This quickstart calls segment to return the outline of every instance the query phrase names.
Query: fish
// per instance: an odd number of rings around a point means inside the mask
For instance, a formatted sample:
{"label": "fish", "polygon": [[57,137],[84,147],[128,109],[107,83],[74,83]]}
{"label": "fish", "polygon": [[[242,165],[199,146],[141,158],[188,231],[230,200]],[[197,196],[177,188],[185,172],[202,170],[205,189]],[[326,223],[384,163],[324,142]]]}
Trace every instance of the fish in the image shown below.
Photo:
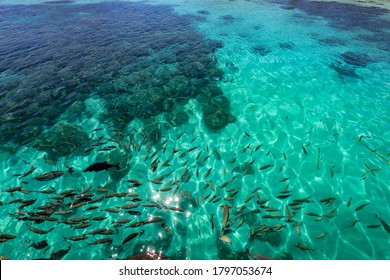
{"label": "fish", "polygon": [[92,235],[100,234],[106,231],[106,229],[104,228],[100,228],[93,230],[87,234]]}
{"label": "fish", "polygon": [[88,222],[84,222],[82,223],[71,227],[74,229],[82,229],[90,226],[92,224]]}
{"label": "fish", "polygon": [[285,199],[291,196],[291,194],[284,194],[276,196],[276,198],[281,199]]}
{"label": "fish", "polygon": [[52,187],[50,185],[49,189],[47,189],[39,191],[40,193],[45,194],[51,194],[56,193],[56,190]]}
{"label": "fish", "polygon": [[50,260],[59,260],[61,259],[70,251],[71,247],[70,245],[69,248],[62,250],[57,251],[51,254],[50,256]]}
{"label": "fish", "polygon": [[323,203],[327,203],[336,199],[333,197],[329,197],[327,198],[321,199],[320,202]]}
{"label": "fish", "polygon": [[305,155],[307,155],[308,154],[306,149],[302,144],[302,149]]}
{"label": "fish", "polygon": [[382,226],[381,224],[377,225],[368,225],[367,228],[372,228],[370,229],[377,228],[378,228]]}
{"label": "fish", "polygon": [[115,220],[114,223],[118,224],[122,224],[130,222],[132,220],[129,218],[122,218],[124,219]]}
{"label": "fish", "polygon": [[223,228],[226,228],[229,218],[229,207],[225,204],[223,208]]}
{"label": "fish", "polygon": [[352,199],[352,197],[350,197],[350,198],[346,204],[346,207],[350,207]]}
{"label": "fish", "polygon": [[214,222],[213,221],[214,213],[212,213],[210,217],[211,227],[213,233],[214,231]]}
{"label": "fish", "polygon": [[311,216],[320,217],[320,215],[316,213],[312,212],[305,212],[306,215]]}
{"label": "fish", "polygon": [[209,175],[213,168],[214,167],[212,167],[208,169],[204,175],[204,176],[206,179]]}
{"label": "fish", "polygon": [[164,192],[172,190],[172,187],[170,186],[168,187],[166,187],[158,190],[156,191],[163,192]]}
{"label": "fish", "polygon": [[211,182],[209,181],[207,181],[207,185],[215,192],[215,188]]}
{"label": "fish", "polygon": [[376,217],[381,223],[383,227],[387,232],[388,233],[390,234],[390,225],[388,224],[382,219],[377,215],[376,216]]}
{"label": "fish", "polygon": [[113,239],[111,238],[101,238],[103,239],[99,239],[91,243],[88,243],[90,244],[86,247],[93,245],[96,245],[108,243],[112,243]]}
{"label": "fish", "polygon": [[296,246],[296,247],[302,250],[311,250],[309,251],[313,250],[315,250],[301,243],[298,243],[294,245]]}
{"label": "fish", "polygon": [[33,178],[34,179],[40,181],[48,181],[56,179],[60,177],[65,174],[65,171],[50,171]]}
{"label": "fish", "polygon": [[122,242],[120,245],[121,246],[122,246],[133,239],[139,235],[139,233],[132,233],[126,237]]}
{"label": "fish", "polygon": [[354,227],[357,222],[359,222],[359,220],[354,220],[354,222],[353,220],[349,226],[349,228]]}
{"label": "fish", "polygon": [[146,253],[142,253],[130,256],[125,258],[124,260],[164,260],[168,259],[168,257],[163,255],[162,253],[158,253],[148,252]]}
{"label": "fish", "polygon": [[151,183],[158,184],[162,184],[164,183],[158,180],[154,179],[155,180],[150,180]]}
{"label": "fish", "polygon": [[311,202],[309,200],[311,197],[310,196],[308,197],[296,199],[295,199],[292,201],[298,203],[302,203]]}
{"label": "fish", "polygon": [[358,211],[362,209],[370,203],[368,202],[366,203],[365,203],[355,208],[355,211]]}
{"label": "fish", "polygon": [[323,232],[314,237],[317,239],[320,239],[324,237],[328,234],[327,232]]}
{"label": "fish", "polygon": [[246,253],[251,256],[254,260],[276,260],[276,259],[263,255],[256,253],[250,253],[248,248],[247,250],[246,248]]}
{"label": "fish", "polygon": [[250,201],[253,197],[253,195],[249,195],[244,201],[244,203],[246,203]]}
{"label": "fish", "polygon": [[33,172],[36,168],[37,167],[31,166],[31,168],[26,172],[19,177],[19,179],[23,178],[27,176]]}
{"label": "fish", "polygon": [[287,204],[286,203],[285,208],[286,216],[290,219],[293,215],[291,213],[289,209]]}
{"label": "fish", "polygon": [[65,240],[78,241],[84,240],[88,238],[88,235],[84,234],[81,235],[73,236],[66,238],[68,237],[64,237]]}
{"label": "fish", "polygon": [[283,178],[278,182],[284,182],[290,179],[291,178],[286,177],[284,178]]}
{"label": "fish", "polygon": [[9,240],[16,238],[16,236],[14,235],[0,233],[0,239]]}
{"label": "fish", "polygon": [[83,172],[97,172],[107,170],[113,167],[116,167],[117,170],[119,170],[119,163],[113,165],[108,163],[105,161],[106,162],[101,162],[95,163],[89,166],[85,169],[84,168]]}
{"label": "fish", "polygon": [[43,241],[34,242],[29,246],[32,247],[38,250],[48,247],[49,245],[46,240],[41,240]]}
{"label": "fish", "polygon": [[219,239],[224,242],[228,244],[232,244],[232,243],[231,239],[227,236],[226,235],[222,235]]}
{"label": "fish", "polygon": [[12,194],[13,192],[22,190],[23,186],[15,186],[17,187],[13,187],[5,190],[3,191],[8,192]]}
{"label": "fish", "polygon": [[147,220],[143,221],[144,224],[155,223],[162,222],[163,220],[162,218],[158,217],[152,217]]}
{"label": "fish", "polygon": [[269,168],[274,166],[274,164],[266,164],[268,165],[264,165],[259,168],[259,170],[265,170]]}
{"label": "fish", "polygon": [[279,214],[266,214],[268,215],[263,215],[262,218],[269,219],[280,219],[284,217],[283,215]]}
{"label": "fish", "polygon": [[161,225],[165,231],[166,231],[168,235],[173,235],[172,231],[169,227],[169,226],[164,223],[162,224]]}
{"label": "fish", "polygon": [[337,208],[334,208],[332,211],[327,214],[323,215],[328,218],[333,218],[337,213],[336,214]]}
{"label": "fish", "polygon": [[38,234],[46,234],[52,231],[55,228],[52,228],[48,230],[41,230],[31,226],[28,226],[28,227],[30,230],[31,231]]}
{"label": "fish", "polygon": [[145,222],[143,221],[140,221],[133,223],[126,227],[127,228],[131,227],[132,228],[141,226],[145,224]]}
{"label": "fish", "polygon": [[173,206],[175,207],[168,207],[168,209],[173,211],[180,212],[185,212],[185,210],[178,206]]}
{"label": "fish", "polygon": [[130,182],[130,183],[138,185],[142,185],[143,183],[140,181],[136,179],[128,179],[130,180],[126,180],[126,182]]}
{"label": "fish", "polygon": [[320,147],[318,147],[318,152],[317,165],[317,169],[320,169],[320,162],[322,158],[320,154]]}

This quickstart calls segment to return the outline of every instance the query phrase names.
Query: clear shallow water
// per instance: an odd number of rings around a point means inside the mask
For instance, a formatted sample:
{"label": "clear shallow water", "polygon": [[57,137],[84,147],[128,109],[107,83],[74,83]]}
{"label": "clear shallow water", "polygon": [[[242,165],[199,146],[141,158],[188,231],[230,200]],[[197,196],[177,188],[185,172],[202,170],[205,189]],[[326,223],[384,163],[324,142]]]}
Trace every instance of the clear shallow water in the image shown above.
{"label": "clear shallow water", "polygon": [[[389,234],[375,215],[389,223],[389,89],[389,38],[390,16],[386,9],[320,2],[214,1],[186,1],[114,2],[78,1],[73,3],[20,6],[1,5],[0,39],[1,99],[2,126],[1,165],[2,203],[1,232],[17,236],[1,244],[1,254],[13,259],[58,258],[69,259],[94,259],[123,258],[149,250],[160,252],[173,259],[247,259],[246,250],[279,259],[390,259]],[[52,213],[43,216],[59,220],[33,223],[27,219],[42,205],[60,200],[53,211],[73,209],[73,213],[63,216]],[[225,232],[233,244],[220,242],[224,204],[231,206],[229,221],[235,222]],[[48,171],[67,170],[66,164],[75,170],[50,181],[39,181],[34,178]],[[93,163],[104,161],[120,165],[105,171],[88,173],[82,171]],[[73,217],[86,217],[91,225],[83,229],[74,229],[62,222]],[[73,241],[64,238],[86,234],[97,228],[112,229],[112,235],[88,235],[87,240]],[[75,193],[63,198],[38,192],[53,187],[59,193],[73,188]],[[158,216],[164,221],[128,228],[124,226]],[[133,196],[109,197],[114,193],[135,192],[142,201],[129,201]],[[144,230],[143,234],[119,247],[128,234]],[[99,238],[112,238],[112,243],[86,246]],[[33,205],[24,206],[20,202],[8,203],[18,199],[38,199]],[[14,186],[20,186],[31,193],[3,192]],[[46,239],[48,246],[39,250],[29,245]],[[130,203],[138,204],[131,214],[119,207]],[[129,188],[129,178],[143,181],[142,186]],[[28,171],[32,165],[37,168],[30,174],[22,178],[13,175]],[[29,225],[50,232],[42,235],[30,231]],[[293,200],[307,197],[310,202],[291,206]],[[120,227],[114,221],[129,217],[132,221]],[[185,212],[175,212],[164,207],[179,206]],[[91,204],[91,199],[108,194],[107,198]],[[257,203],[256,190],[261,199],[270,199],[265,204]],[[88,186],[92,186],[86,197],[79,194]],[[280,219],[264,218],[270,214],[283,215]],[[297,249],[298,242],[314,250]],[[109,145],[118,148],[106,151],[98,150]],[[159,184],[149,182],[166,174]],[[118,206],[119,213],[103,211]],[[161,227],[162,222],[171,229],[172,235]],[[320,200],[333,197],[334,203],[325,203]],[[106,216],[104,221],[90,220],[98,216]],[[158,158],[160,162],[155,169],[152,162]],[[209,219],[213,214],[214,232]],[[276,198],[282,194],[292,195],[286,198]],[[293,216],[288,219],[286,205]],[[367,207],[354,210],[368,201]],[[55,253],[67,249],[63,256]],[[97,209],[85,210],[95,204]],[[220,186],[232,179],[225,188]],[[207,187],[207,180],[215,189]]]}

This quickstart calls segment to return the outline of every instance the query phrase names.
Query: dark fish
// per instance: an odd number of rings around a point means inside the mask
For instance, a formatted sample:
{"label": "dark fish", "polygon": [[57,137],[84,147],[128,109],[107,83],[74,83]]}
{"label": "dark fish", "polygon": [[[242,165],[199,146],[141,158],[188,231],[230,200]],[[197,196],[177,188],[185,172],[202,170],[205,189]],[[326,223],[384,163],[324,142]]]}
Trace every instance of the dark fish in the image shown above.
{"label": "dark fish", "polygon": [[107,170],[113,167],[116,167],[118,171],[119,169],[119,163],[118,163],[114,165],[110,164],[106,162],[98,162],[100,163],[95,163],[86,168],[83,172],[97,172]]}
{"label": "dark fish", "polygon": [[8,234],[4,234],[0,233],[0,239],[3,239],[8,240],[16,238],[16,236]]}
{"label": "dark fish", "polygon": [[30,230],[31,231],[38,234],[46,234],[52,231],[54,228],[53,228],[49,230],[41,230],[31,226],[28,226],[28,227]]}
{"label": "dark fish", "polygon": [[32,247],[38,250],[45,248],[48,246],[49,246],[49,245],[46,240],[42,240],[42,241],[35,242],[29,246]]}
{"label": "dark fish", "polygon": [[51,171],[46,173],[33,178],[36,180],[41,181],[48,181],[61,177],[64,173],[65,175],[65,171]]}
{"label": "dark fish", "polygon": [[365,203],[355,208],[355,211],[358,211],[362,209],[370,203],[368,202],[369,203]]}
{"label": "dark fish", "polygon": [[388,224],[378,216],[376,214],[376,216],[382,224],[385,230],[390,234],[390,225]]}
{"label": "dark fish", "polygon": [[168,259],[168,257],[163,255],[164,254],[158,253],[148,252],[146,253],[142,253],[130,256],[125,258],[125,260],[164,260]]}
{"label": "dark fish", "polygon": [[163,223],[162,225],[161,223],[161,225],[168,235],[173,235],[172,231],[169,226]]}
{"label": "dark fish", "polygon": [[22,174],[19,178],[23,178],[27,176],[33,172],[36,168],[37,167],[32,166],[26,173]]}
{"label": "dark fish", "polygon": [[221,160],[222,158],[220,154],[217,149],[214,148],[213,153],[215,157],[217,160]]}
{"label": "dark fish", "polygon": [[120,246],[122,246],[126,243],[130,241],[139,235],[139,233],[133,233],[131,234],[124,239]]}
{"label": "dark fish", "polygon": [[264,170],[274,166],[274,164],[269,164],[267,165],[262,166],[258,169],[260,170]]}
{"label": "dark fish", "polygon": [[72,236],[67,238],[65,236],[64,238],[65,240],[78,241],[84,240],[88,238],[89,237],[85,234],[81,234],[83,235]]}
{"label": "dark fish", "polygon": [[23,187],[21,186],[15,186],[17,187],[13,187],[5,190],[5,192],[13,193],[13,192],[22,190]]}
{"label": "dark fish", "polygon": [[88,246],[93,245],[103,244],[108,243],[112,243],[113,239],[111,238],[101,238],[103,239],[99,239],[91,243],[90,242]]}
{"label": "dark fish", "polygon": [[60,250],[51,254],[50,256],[50,260],[59,260],[61,259],[70,251],[71,247],[72,246],[68,246],[70,247],[64,250]]}
{"label": "dark fish", "polygon": [[95,147],[92,147],[87,149],[83,152],[86,153],[91,152],[94,148]]}
{"label": "dark fish", "polygon": [[378,228],[382,225],[380,224],[376,225],[368,225],[367,228],[372,228],[370,229],[377,228]]}

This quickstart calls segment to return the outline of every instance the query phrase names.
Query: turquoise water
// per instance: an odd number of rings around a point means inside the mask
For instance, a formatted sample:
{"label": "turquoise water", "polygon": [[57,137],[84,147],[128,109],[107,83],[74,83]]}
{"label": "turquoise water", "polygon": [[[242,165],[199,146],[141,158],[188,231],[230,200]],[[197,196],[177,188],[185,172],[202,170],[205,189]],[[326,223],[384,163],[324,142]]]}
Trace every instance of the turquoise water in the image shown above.
{"label": "turquoise water", "polygon": [[[1,116],[0,133],[1,233],[12,235],[11,239],[2,237],[0,255],[13,259],[121,259],[148,252],[158,252],[171,259],[253,259],[258,254],[277,259],[390,259],[389,225],[390,139],[390,14],[387,6],[362,6],[332,2],[300,1],[126,1],[0,1],[0,108]],[[82,172],[97,161],[117,166],[107,165],[97,172]],[[51,180],[43,181],[39,175],[58,170]],[[225,228],[223,217],[225,204],[230,211]],[[139,235],[122,245],[123,241],[133,232]],[[89,234],[96,229],[108,230],[103,234]],[[92,244],[105,237],[108,243]],[[50,232],[40,234],[34,228]],[[92,218],[103,216],[102,222]]]}

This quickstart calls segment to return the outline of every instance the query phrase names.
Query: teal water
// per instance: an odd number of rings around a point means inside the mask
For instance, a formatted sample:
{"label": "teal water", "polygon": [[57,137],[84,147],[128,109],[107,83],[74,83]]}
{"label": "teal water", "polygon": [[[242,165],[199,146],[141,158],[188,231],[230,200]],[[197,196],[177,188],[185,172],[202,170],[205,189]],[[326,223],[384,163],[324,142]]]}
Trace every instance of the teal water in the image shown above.
{"label": "teal water", "polygon": [[[173,259],[253,259],[258,254],[277,259],[389,259],[390,139],[390,11],[387,6],[308,1],[159,1],[0,1],[0,137],[1,233],[12,235],[11,240],[2,235],[0,255],[13,259],[122,259],[134,255],[155,252]],[[98,172],[82,172],[97,161],[119,166]],[[51,171],[62,171],[50,180],[40,181],[38,176]],[[223,227],[226,207],[230,210],[227,225]],[[131,233],[139,233],[135,238],[121,245]],[[102,234],[89,234],[96,229],[108,230]],[[227,236],[232,244],[219,240],[222,235]],[[102,238],[108,238],[104,244],[92,244]],[[67,219],[80,218],[72,226]],[[34,228],[50,232],[39,235]],[[130,210],[122,207],[128,204],[134,204]],[[68,238],[75,236],[83,240],[75,241]],[[33,166],[32,173],[22,177]],[[103,216],[102,222],[92,219]],[[132,178],[142,182],[139,187]]]}

